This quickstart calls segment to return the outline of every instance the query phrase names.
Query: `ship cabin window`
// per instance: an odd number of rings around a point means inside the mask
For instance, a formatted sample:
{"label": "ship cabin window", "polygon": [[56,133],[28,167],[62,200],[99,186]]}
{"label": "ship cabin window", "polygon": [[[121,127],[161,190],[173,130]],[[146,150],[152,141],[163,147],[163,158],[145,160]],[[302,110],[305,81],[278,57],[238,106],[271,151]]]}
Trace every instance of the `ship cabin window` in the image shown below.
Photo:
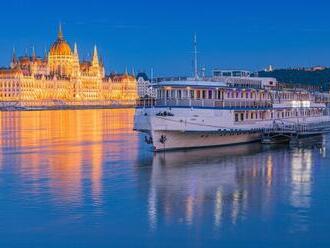
{"label": "ship cabin window", "polygon": [[244,113],[241,113],[240,116],[240,120],[243,121],[244,121]]}
{"label": "ship cabin window", "polygon": [[251,116],[250,120],[251,119],[254,119],[254,113],[252,111]]}
{"label": "ship cabin window", "polygon": [[169,90],[166,90],[166,98],[169,98],[170,97],[170,93]]}
{"label": "ship cabin window", "polygon": [[235,115],[235,122],[238,122],[239,120],[239,116],[237,112]]}
{"label": "ship cabin window", "polygon": [[197,90],[196,94],[196,98],[199,99],[201,98],[201,94],[200,90]]}
{"label": "ship cabin window", "polygon": [[194,90],[190,90],[190,96],[193,100],[195,97],[195,91]]}
{"label": "ship cabin window", "polygon": [[202,98],[205,99],[206,99],[206,90],[202,90]]}
{"label": "ship cabin window", "polygon": [[249,119],[249,113],[247,111],[246,114],[245,119]]}
{"label": "ship cabin window", "polygon": [[212,90],[209,90],[208,93],[208,99],[212,99],[213,93],[212,95]]}
{"label": "ship cabin window", "polygon": [[171,92],[171,98],[175,98],[175,91],[173,89]]}
{"label": "ship cabin window", "polygon": [[177,97],[178,99],[182,99],[182,92],[183,91],[179,90],[177,92]]}
{"label": "ship cabin window", "polygon": [[221,99],[221,91],[219,89],[217,92],[217,99]]}

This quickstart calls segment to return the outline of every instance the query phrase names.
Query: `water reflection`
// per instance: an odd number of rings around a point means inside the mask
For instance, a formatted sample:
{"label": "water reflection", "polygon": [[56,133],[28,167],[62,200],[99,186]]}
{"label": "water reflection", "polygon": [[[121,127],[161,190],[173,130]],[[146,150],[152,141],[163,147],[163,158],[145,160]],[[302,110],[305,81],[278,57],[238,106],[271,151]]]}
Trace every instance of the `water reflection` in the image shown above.
{"label": "water reflection", "polygon": [[[169,240],[176,235],[194,242],[200,242],[205,237],[216,237],[215,240],[231,237],[235,239],[249,230],[248,235],[251,239],[260,237],[260,233],[267,232],[268,236],[303,233],[309,233],[316,229],[311,226],[318,220],[319,207],[330,197],[327,192],[329,171],[327,153],[329,136],[317,138],[294,147],[284,146],[267,147],[256,144],[208,149],[153,154],[143,142],[143,136],[132,131],[134,110],[87,110],[80,111],[2,112],[0,124],[0,233],[5,237],[16,237],[17,228],[24,234],[25,240],[38,239],[41,231],[47,238],[55,233],[69,233],[75,229],[82,242],[91,238],[90,246],[95,246],[93,241],[100,240],[108,244],[112,242],[105,231],[117,232],[118,239],[123,240],[121,234],[142,237],[146,242],[155,237],[155,244],[159,242],[158,237],[169,231]],[[41,226],[45,229],[34,229],[30,226]],[[63,226],[68,229],[61,231]]]}
{"label": "water reflection", "polygon": [[[125,147],[117,142],[137,144],[137,137],[133,135],[131,118],[134,110],[87,110],[83,111],[53,111],[31,112],[1,112],[1,127],[0,131],[1,149],[0,155],[1,159],[0,168],[5,169],[19,171],[20,180],[26,184],[25,193],[38,195],[47,189],[52,195],[52,200],[74,204],[81,205],[85,194],[83,186],[84,182],[89,188],[93,204],[100,205],[102,198],[102,181],[105,156],[120,157]],[[136,156],[136,150],[132,149],[124,155],[133,160]]]}
{"label": "water reflection", "polygon": [[[293,208],[300,210],[294,212],[299,220],[294,220],[295,224],[304,219],[306,215],[297,216],[297,212],[311,208],[311,192],[313,172],[312,163],[312,153],[318,145],[324,143],[323,138],[319,136],[319,142],[307,148],[293,148],[289,150],[287,146],[264,147],[257,144],[231,147],[165,153],[159,153],[154,156],[148,201],[150,226],[153,230],[164,221],[183,222],[187,225],[198,225],[205,222],[212,212],[214,228],[219,228],[224,223],[235,225],[258,212],[259,217],[266,220],[272,217],[277,203],[283,197],[282,192],[276,192],[279,184],[290,182],[289,193],[289,201]],[[326,151],[324,146],[321,151]]]}

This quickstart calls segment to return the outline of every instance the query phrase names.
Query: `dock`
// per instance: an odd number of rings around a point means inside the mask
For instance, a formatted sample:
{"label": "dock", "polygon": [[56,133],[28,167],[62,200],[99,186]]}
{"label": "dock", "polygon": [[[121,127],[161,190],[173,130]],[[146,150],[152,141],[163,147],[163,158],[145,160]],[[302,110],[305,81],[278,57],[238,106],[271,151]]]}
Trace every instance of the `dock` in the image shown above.
{"label": "dock", "polygon": [[315,124],[316,123],[293,123],[275,122],[271,128],[264,129],[262,137],[262,143],[265,144],[293,143],[297,142],[301,138],[303,138],[312,136],[319,135],[330,132],[330,122],[319,123]]}

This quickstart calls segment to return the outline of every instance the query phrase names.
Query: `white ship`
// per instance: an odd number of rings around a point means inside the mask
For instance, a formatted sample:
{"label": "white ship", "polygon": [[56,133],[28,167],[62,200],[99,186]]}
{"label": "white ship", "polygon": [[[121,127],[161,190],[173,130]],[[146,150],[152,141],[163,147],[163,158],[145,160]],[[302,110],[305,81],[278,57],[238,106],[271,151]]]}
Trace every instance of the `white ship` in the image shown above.
{"label": "white ship", "polygon": [[246,143],[260,141],[266,130],[274,130],[280,128],[296,128],[309,130],[313,134],[321,133],[329,126],[330,118],[327,114],[326,103],[330,98],[329,94],[324,94],[303,89],[282,89],[274,78],[238,77],[199,78],[196,69],[195,78],[188,80],[166,80],[154,85],[158,97],[154,100],[142,100],[136,109],[134,129],[146,134],[145,141],[151,145],[155,151],[219,146]]}

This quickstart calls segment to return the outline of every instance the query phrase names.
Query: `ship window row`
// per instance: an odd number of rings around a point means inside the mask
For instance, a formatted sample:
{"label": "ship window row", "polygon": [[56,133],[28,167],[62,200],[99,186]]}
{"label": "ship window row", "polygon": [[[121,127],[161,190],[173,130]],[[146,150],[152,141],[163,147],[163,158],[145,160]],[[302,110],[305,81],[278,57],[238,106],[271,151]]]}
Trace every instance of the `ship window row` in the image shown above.
{"label": "ship window row", "polygon": [[253,99],[257,98],[266,99],[270,99],[270,96],[264,92],[260,93],[256,92],[240,91],[228,91],[227,94],[227,98],[233,98],[240,99],[238,98],[245,99]]}
{"label": "ship window row", "polygon": [[238,90],[227,90],[223,89],[219,90],[211,90],[195,89],[191,90],[183,89],[170,89],[164,88],[157,90],[157,98],[160,99],[183,99],[187,98],[196,99],[216,99],[221,100],[225,99],[260,100],[272,100],[270,99],[279,100],[310,100],[310,95],[301,93],[282,93],[262,91]]}
{"label": "ship window row", "polygon": [[295,110],[289,111],[291,110],[281,111],[273,111],[269,113],[268,111],[252,111],[236,112],[235,115],[235,122],[239,122],[257,120],[266,120],[291,118],[302,117],[310,117],[321,116],[323,115],[323,111],[319,109],[312,109],[308,110]]}
{"label": "ship window row", "polygon": [[268,93],[262,92],[256,92],[250,91],[252,92],[244,91],[238,91],[232,90],[234,91],[216,90],[184,90],[180,89],[176,90],[163,90],[159,89],[161,90],[157,90],[157,98],[160,99],[182,99],[186,98],[197,99],[216,99],[221,100],[226,98],[229,99],[271,99],[270,95]]}

